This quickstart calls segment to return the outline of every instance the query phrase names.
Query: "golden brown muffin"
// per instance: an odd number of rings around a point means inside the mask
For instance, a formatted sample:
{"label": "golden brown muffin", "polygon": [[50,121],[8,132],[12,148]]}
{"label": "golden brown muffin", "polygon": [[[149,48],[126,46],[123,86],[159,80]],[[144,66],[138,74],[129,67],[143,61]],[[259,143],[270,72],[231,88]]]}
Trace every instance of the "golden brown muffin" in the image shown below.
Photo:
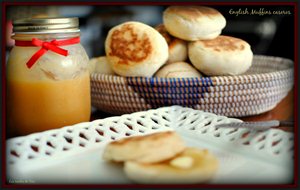
{"label": "golden brown muffin", "polygon": [[168,64],[162,67],[155,75],[156,77],[169,78],[187,78],[196,77],[200,77],[202,76],[197,69],[196,69],[188,63],[184,62],[175,62],[177,63]]}
{"label": "golden brown muffin", "polygon": [[106,39],[105,43],[105,47],[106,55],[108,60],[111,65],[114,72],[122,76],[145,76],[149,77],[153,75],[163,64],[165,64],[168,58],[168,46],[166,41],[162,35],[157,31],[153,28],[145,24],[138,22],[126,22],[112,28],[109,32]]}
{"label": "golden brown muffin", "polygon": [[212,39],[216,37],[221,34],[222,29],[226,26],[226,20],[222,14],[218,11],[212,8],[203,6],[170,6],[164,11],[163,16],[163,22],[168,32],[172,35],[181,39],[191,41]]}
{"label": "golden brown muffin", "polygon": [[162,161],[170,158],[181,152],[185,149],[185,145],[182,139],[173,131],[167,131],[165,132],[159,132],[147,135],[130,137],[115,141],[113,141],[107,145],[104,151],[103,156],[104,159],[110,161],[122,162],[123,161],[133,161],[141,163],[153,163]]}
{"label": "golden brown muffin", "polygon": [[218,168],[218,161],[216,157],[207,150],[202,150],[194,148],[186,148],[186,150],[172,159],[162,162],[151,164],[139,163],[131,161],[125,162],[124,169],[125,173],[129,179],[133,181],[138,183],[151,184],[184,184],[201,183],[206,182],[212,178],[215,174]]}
{"label": "golden brown muffin", "polygon": [[200,71],[205,74],[210,76],[221,75],[236,75],[241,74],[247,71],[250,67],[252,63],[253,55],[250,45],[245,41],[241,39],[228,36],[222,36],[222,35],[212,40],[201,40],[189,43],[188,48],[189,59],[194,66]]}
{"label": "golden brown muffin", "polygon": [[169,57],[167,61],[167,64],[171,63],[184,61],[186,60],[188,55],[187,50],[187,42],[185,41],[172,36],[168,33],[163,24],[161,24],[155,27],[155,29],[164,37],[168,44],[169,50]]}
{"label": "golden brown muffin", "polygon": [[99,57],[95,57],[90,59],[88,65],[89,63],[89,69],[90,73],[97,73],[113,75],[114,73],[106,57],[107,56],[101,56]]}

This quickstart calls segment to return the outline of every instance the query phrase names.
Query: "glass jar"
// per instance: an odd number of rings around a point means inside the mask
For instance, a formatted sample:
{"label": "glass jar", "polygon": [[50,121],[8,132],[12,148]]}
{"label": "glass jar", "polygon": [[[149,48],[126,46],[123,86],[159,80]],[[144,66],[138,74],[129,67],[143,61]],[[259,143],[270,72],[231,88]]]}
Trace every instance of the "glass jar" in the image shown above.
{"label": "glass jar", "polygon": [[89,121],[91,109],[90,88],[90,81],[88,67],[88,56],[79,41],[80,32],[78,26],[78,18],[39,18],[37,19],[24,19],[13,22],[13,27],[14,34],[12,38],[15,39],[15,45],[10,53],[7,65],[7,130],[9,134],[18,135],[25,135],[36,132],[57,128],[82,122]]}

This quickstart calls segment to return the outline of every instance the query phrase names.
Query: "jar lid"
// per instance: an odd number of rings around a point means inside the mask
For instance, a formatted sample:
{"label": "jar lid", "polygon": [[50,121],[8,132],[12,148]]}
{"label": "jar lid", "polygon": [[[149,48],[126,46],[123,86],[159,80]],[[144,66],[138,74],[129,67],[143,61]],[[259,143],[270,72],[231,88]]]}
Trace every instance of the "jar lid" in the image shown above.
{"label": "jar lid", "polygon": [[13,32],[16,33],[58,33],[65,32],[63,33],[75,32],[79,32],[79,23],[78,18],[74,17],[72,18],[30,18],[17,20],[13,21]]}

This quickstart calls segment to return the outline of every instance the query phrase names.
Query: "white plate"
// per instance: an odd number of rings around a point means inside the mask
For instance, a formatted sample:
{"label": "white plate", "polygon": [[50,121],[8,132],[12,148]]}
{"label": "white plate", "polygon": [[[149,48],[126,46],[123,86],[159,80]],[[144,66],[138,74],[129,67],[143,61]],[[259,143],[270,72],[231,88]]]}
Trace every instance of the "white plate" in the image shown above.
{"label": "white plate", "polygon": [[66,184],[118,184],[131,183],[123,173],[122,167],[102,161],[102,152],[105,145],[112,140],[128,136],[146,134],[168,130],[176,130],[186,142],[190,146],[208,149],[216,155],[220,162],[220,167],[217,173],[210,183],[217,184],[277,184],[290,183],[293,178],[293,134],[274,129],[261,132],[245,129],[215,128],[215,124],[242,121],[192,109],[175,106],[141,112],[84,123],[22,137],[15,138],[7,140],[7,180],[11,183],[28,183],[41,184],[45,183]]}

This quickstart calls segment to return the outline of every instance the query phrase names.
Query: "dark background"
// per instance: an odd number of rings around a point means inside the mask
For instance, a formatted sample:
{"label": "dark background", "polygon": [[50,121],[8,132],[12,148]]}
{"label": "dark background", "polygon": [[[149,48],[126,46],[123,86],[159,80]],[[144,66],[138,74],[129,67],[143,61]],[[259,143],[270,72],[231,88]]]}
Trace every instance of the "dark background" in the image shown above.
{"label": "dark background", "polygon": [[[222,13],[227,20],[227,24],[221,34],[241,38],[248,42],[251,46],[254,54],[260,54],[269,55],[294,59],[294,13],[293,6],[269,5],[225,5],[218,6],[207,5],[216,9]],[[133,20],[140,21],[152,26],[162,23],[162,14],[167,6],[157,6],[139,5],[135,6],[131,5],[126,6],[120,5],[113,6],[107,5],[85,6],[9,6],[7,10],[7,29],[11,28],[11,20],[39,15],[69,17],[79,17],[81,33],[81,41],[87,52],[90,57],[97,57],[105,54],[104,49],[104,43],[108,30],[114,26],[123,22]],[[251,10],[262,10],[267,11],[290,11],[291,14],[251,15]],[[250,14],[231,14],[230,10],[238,11],[239,9],[243,10],[247,9]],[[8,34],[7,51],[7,55],[14,41],[9,41],[10,34]]]}

